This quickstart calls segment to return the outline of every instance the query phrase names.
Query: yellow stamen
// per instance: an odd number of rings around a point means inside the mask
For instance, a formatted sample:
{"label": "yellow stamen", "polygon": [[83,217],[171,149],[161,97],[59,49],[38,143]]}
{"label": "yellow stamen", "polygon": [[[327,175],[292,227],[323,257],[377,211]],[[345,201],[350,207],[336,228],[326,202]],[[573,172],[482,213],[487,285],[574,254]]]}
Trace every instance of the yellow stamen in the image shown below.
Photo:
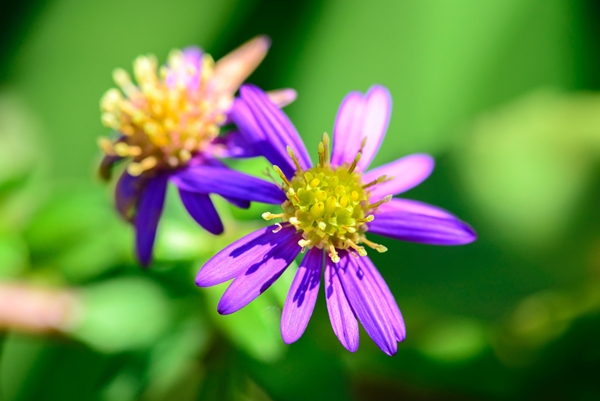
{"label": "yellow stamen", "polygon": [[322,137],[322,141],[324,148],[324,160],[325,164],[329,164],[329,143],[330,145],[329,137],[327,133],[323,133]]}
{"label": "yellow stamen", "polygon": [[290,187],[292,186],[290,182],[287,178],[283,172],[278,166],[274,165],[273,168],[288,187]]}
{"label": "yellow stamen", "polygon": [[98,143],[99,147],[103,150],[106,155],[112,156],[116,155],[113,145],[112,141],[106,137],[102,137],[98,139]]}
{"label": "yellow stamen", "polygon": [[334,246],[330,244],[329,249],[329,255],[331,259],[334,263],[339,263],[340,261],[339,255],[338,254]]}
{"label": "yellow stamen", "polygon": [[372,204],[368,205],[368,208],[371,209],[375,208],[381,205],[390,201],[392,201],[391,200],[393,196],[392,195],[388,195],[379,201]]}
{"label": "yellow stamen", "polygon": [[295,165],[297,171],[301,171],[302,169],[296,156],[293,152],[292,148],[289,146],[287,146],[286,149],[288,154],[292,159]]}
{"label": "yellow stamen", "polygon": [[283,213],[277,214],[273,214],[269,212],[265,212],[262,214],[262,218],[267,221],[277,218],[283,218],[284,214]]}
{"label": "yellow stamen", "polygon": [[386,181],[387,177],[386,175],[383,175],[374,180],[369,183],[362,186],[364,190],[368,188]]}
{"label": "yellow stamen", "polygon": [[366,256],[367,254],[366,250],[363,247],[356,244],[352,241],[351,240],[347,240],[348,245],[358,252],[357,253],[361,256]]}
{"label": "yellow stamen", "polygon": [[350,167],[348,170],[351,174],[355,169],[357,164],[361,157],[361,152],[357,153],[357,154]]}
{"label": "yellow stamen", "polygon": [[374,243],[371,241],[365,238],[361,241],[371,248],[376,250],[380,253],[383,253],[387,251],[389,249],[383,245]]}
{"label": "yellow stamen", "polygon": [[310,245],[311,243],[311,241],[310,240],[306,240],[302,239],[298,241],[298,245],[304,248]]}

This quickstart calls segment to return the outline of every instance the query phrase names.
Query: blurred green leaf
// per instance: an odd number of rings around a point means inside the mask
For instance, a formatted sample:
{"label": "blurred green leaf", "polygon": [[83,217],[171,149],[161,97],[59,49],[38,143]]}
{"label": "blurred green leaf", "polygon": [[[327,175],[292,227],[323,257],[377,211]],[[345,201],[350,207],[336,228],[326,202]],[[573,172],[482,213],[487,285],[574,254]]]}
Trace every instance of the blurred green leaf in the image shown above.
{"label": "blurred green leaf", "polygon": [[4,279],[17,277],[24,273],[29,266],[29,261],[27,245],[22,239],[16,236],[0,235],[0,279]]}
{"label": "blurred green leaf", "polygon": [[36,377],[37,369],[36,363],[42,356],[45,348],[43,339],[14,334],[7,337],[7,339],[3,342],[0,363],[0,393],[2,401],[15,401],[27,399],[28,395],[35,391],[35,387],[32,382]]}
{"label": "blurred green leaf", "polygon": [[242,309],[230,315],[219,315],[216,310],[219,301],[228,284],[223,284],[214,287],[202,288],[206,300],[209,313],[214,322],[227,336],[232,342],[256,359],[268,362],[277,360],[283,356],[286,346],[281,338],[279,327],[280,311],[280,306],[275,303],[270,296],[271,288]]}
{"label": "blurred green leaf", "polygon": [[173,395],[181,381],[187,379],[190,373],[198,376],[195,381],[198,385],[202,378],[198,371],[198,361],[200,354],[204,352],[208,345],[209,335],[207,322],[195,317],[187,320],[170,330],[169,335],[164,338],[152,348],[147,374],[148,386],[144,394],[144,399],[151,400],[163,400],[174,399]]}
{"label": "blurred green leaf", "polygon": [[562,95],[551,91],[541,91],[531,94],[477,120],[468,139],[464,143],[456,158],[468,193],[491,222],[509,241],[520,246],[545,244],[562,236],[574,213],[577,204],[591,177],[592,169],[600,154],[600,96],[593,94]]}
{"label": "blurred green leaf", "polygon": [[33,113],[27,107],[25,103],[18,93],[2,91],[0,95],[0,196],[6,190],[19,184],[31,173],[33,169],[41,164],[41,156],[40,131],[39,121]]}
{"label": "blurred green leaf", "polygon": [[477,356],[485,349],[488,344],[484,325],[480,322],[476,320],[467,318],[454,318],[446,317],[441,321],[437,321],[419,340],[419,349],[427,356],[438,361],[453,363],[467,361]]}
{"label": "blurred green leaf", "polygon": [[0,91],[0,231],[10,231],[21,228],[30,217],[38,203],[43,192],[42,165],[44,167],[46,158],[41,151],[44,147],[40,142],[40,123],[36,115],[28,108],[26,103],[18,93],[10,91]]}
{"label": "blurred green leaf", "polygon": [[147,279],[139,277],[125,277],[110,280],[84,288],[81,293],[82,303],[81,318],[73,323],[72,327],[68,329],[68,334],[101,351],[111,353],[150,347],[167,330],[171,321],[171,312],[167,296],[160,287]]}
{"label": "blurred green leaf", "polygon": [[450,2],[427,0],[365,2],[358,0],[343,1],[327,1],[307,30],[311,34],[296,36],[297,46],[303,51],[293,55],[283,67],[291,72],[290,84],[299,92],[298,100],[288,108],[313,157],[322,131],[331,132],[337,108],[344,96],[351,90],[366,91],[369,86],[378,83],[388,86],[395,102],[388,135],[375,160],[388,161],[410,152],[440,152],[457,140],[456,128],[489,105],[501,102],[541,84],[568,84],[573,49],[567,45],[571,33],[570,26],[572,7],[568,0],[491,0],[485,1],[457,0]]}

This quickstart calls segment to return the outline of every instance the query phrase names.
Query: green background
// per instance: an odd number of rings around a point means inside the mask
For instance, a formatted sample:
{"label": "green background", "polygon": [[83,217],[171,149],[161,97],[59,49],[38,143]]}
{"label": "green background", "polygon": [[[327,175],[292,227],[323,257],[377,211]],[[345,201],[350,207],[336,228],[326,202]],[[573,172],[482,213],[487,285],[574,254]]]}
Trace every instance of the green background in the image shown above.
{"label": "green background", "polygon": [[[593,0],[312,0],[289,2],[270,0],[122,1],[30,0],[0,8],[0,280],[77,291],[84,305],[79,321],[63,333],[35,335],[7,329],[0,331],[0,401],[54,400],[393,400],[600,399],[600,106],[600,7]],[[331,330],[322,293],[305,335],[296,344],[284,345],[278,332],[281,309],[293,272],[242,311],[222,318],[215,308],[224,287],[199,290],[192,281],[202,262],[231,241],[261,225],[262,205],[243,212],[218,203],[228,229],[222,238],[211,237],[190,221],[173,192],[160,226],[155,265],[143,272],[132,259],[132,231],[112,210],[111,187],[96,179],[95,167],[101,157],[95,141],[109,132],[100,124],[99,98],[112,85],[111,72],[116,66],[130,69],[136,55],[152,53],[164,61],[170,49],[197,44],[217,59],[256,34],[268,34],[273,42],[269,55],[249,80],[267,90],[290,86],[299,92],[298,100],[286,109],[314,157],[321,132],[331,132],[336,111],[344,94],[378,83],[389,87],[395,104],[388,133],[374,164],[382,164],[412,152],[432,153],[438,165],[430,178],[405,196],[445,207],[475,227],[480,239],[463,247],[435,247],[380,239],[390,250],[372,257],[394,294],[404,316],[408,335],[393,358],[382,353],[362,330],[360,348],[354,355],[342,348]],[[235,162],[239,168],[257,172],[265,168],[264,160]]]}

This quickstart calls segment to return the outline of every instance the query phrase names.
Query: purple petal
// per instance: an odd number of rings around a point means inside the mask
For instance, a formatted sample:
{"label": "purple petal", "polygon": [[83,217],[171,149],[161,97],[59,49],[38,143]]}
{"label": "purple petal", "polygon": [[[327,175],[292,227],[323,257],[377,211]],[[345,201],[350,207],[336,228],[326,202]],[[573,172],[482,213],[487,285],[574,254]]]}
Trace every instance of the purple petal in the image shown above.
{"label": "purple petal", "polygon": [[390,201],[379,206],[377,213],[392,212],[401,212],[425,215],[434,217],[455,219],[456,216],[441,208],[421,202],[413,200],[398,198],[394,198]]}
{"label": "purple petal", "polygon": [[289,146],[298,158],[300,165],[303,169],[308,169],[312,164],[309,156],[303,142],[294,126],[286,114],[270,101],[268,95],[258,87],[251,85],[244,85],[240,90],[240,96],[249,106],[263,129],[266,139],[278,144],[284,150]]}
{"label": "purple petal", "polygon": [[282,108],[294,102],[297,98],[297,91],[291,88],[282,88],[284,89],[272,90],[266,93],[272,103],[278,108]]}
{"label": "purple petal", "polygon": [[476,239],[476,234],[472,228],[467,224],[454,217],[441,218],[428,215],[399,211],[386,210],[379,210],[375,215],[375,219],[368,224],[369,232],[380,235],[400,240],[435,245],[460,245],[472,242]]}
{"label": "purple petal", "polygon": [[314,308],[319,290],[324,254],[323,250],[313,247],[307,253],[303,259],[296,273],[284,305],[281,320],[281,333],[285,343],[290,344],[294,342],[300,338],[305,330]]}
{"label": "purple petal", "polygon": [[366,142],[362,151],[362,155],[357,165],[357,171],[364,171],[369,165],[375,156],[386,133],[391,113],[392,102],[389,91],[383,86],[376,85],[371,87],[364,97],[357,92],[351,92],[343,101],[338,112],[334,126],[334,133],[332,155],[332,164],[339,165],[352,162],[360,149],[363,139],[366,138]]}
{"label": "purple petal", "polygon": [[170,87],[175,87],[180,82],[190,91],[196,91],[199,87],[202,69],[202,61],[203,53],[201,49],[197,47],[190,47],[183,49],[183,59],[181,65],[177,66],[167,65],[167,74],[165,80],[166,84]]}
{"label": "purple petal", "polygon": [[369,257],[361,257],[357,259],[360,266],[365,274],[365,276],[370,282],[375,294],[380,301],[382,306],[386,308],[385,314],[394,332],[396,341],[403,341],[406,336],[406,330],[402,315],[393,296],[386,283],[372,262]]}
{"label": "purple petal", "polygon": [[[300,252],[301,248],[297,242],[302,238],[300,234],[296,234],[284,240],[280,235],[276,240],[271,240],[271,243],[275,244],[269,252],[257,254],[258,252],[250,251],[254,256],[254,263],[250,262],[245,264],[246,268],[245,272],[237,276],[226,290],[218,305],[217,310],[219,313],[224,315],[234,313],[245,306],[269,288],[281,275],[292,262]],[[291,230],[296,231],[292,227]]]}
{"label": "purple petal", "polygon": [[141,192],[144,188],[144,183],[146,179],[139,176],[135,177],[130,175],[127,171],[124,171],[117,182],[115,189],[115,200],[116,208],[120,215],[126,220],[131,222],[133,217],[133,209],[137,202]]}
{"label": "purple petal", "polygon": [[384,165],[367,172],[363,176],[363,181],[365,184],[371,182],[384,175],[385,175],[391,180],[375,185],[371,190],[371,194],[372,200],[378,200],[383,198],[388,195],[395,195],[406,191],[418,185],[431,175],[435,163],[433,158],[426,154],[412,154],[399,159],[393,162]]}
{"label": "purple petal", "polygon": [[252,148],[257,150],[258,153],[266,158],[271,163],[280,167],[286,176],[289,178],[293,176],[295,172],[295,167],[286,150],[276,146],[276,143],[269,141],[265,136],[262,128],[255,117],[247,102],[237,97],[230,111],[230,119],[234,122],[247,143],[250,143]]}
{"label": "purple petal", "polygon": [[112,173],[112,169],[115,164],[123,160],[123,157],[117,156],[105,155],[102,159],[99,168],[98,166],[98,171],[100,178],[106,181],[110,180]]}
{"label": "purple petal", "polygon": [[248,158],[260,156],[261,154],[258,149],[241,134],[237,131],[231,131],[220,137],[216,138],[212,143],[220,146],[215,151],[220,157],[227,158]]}
{"label": "purple petal", "polygon": [[155,239],[157,227],[163,209],[168,179],[168,177],[165,173],[148,180],[140,197],[135,219],[136,237],[136,245],[137,253],[140,263],[144,266],[148,266],[152,258],[152,251]]}
{"label": "purple petal", "polygon": [[350,92],[343,100],[338,110],[334,125],[331,161],[332,165],[341,165],[347,162],[352,162],[360,147],[361,137],[362,115],[363,114],[364,102],[362,94],[358,92]]}
{"label": "purple petal", "polygon": [[282,204],[286,199],[284,192],[277,186],[261,179],[251,176],[227,168],[202,165],[197,166],[191,166],[177,172],[172,176],[172,180],[178,188],[191,192],[208,193],[214,193],[226,197],[249,201],[254,201],[272,204]]}
{"label": "purple petal", "polygon": [[371,276],[366,274],[355,257],[351,256],[347,251],[339,251],[340,261],[336,268],[345,293],[349,303],[356,316],[363,326],[365,330],[378,346],[388,355],[394,355],[397,350],[397,343],[394,328],[391,321],[395,317],[389,313],[389,308],[387,305],[387,300],[383,295],[376,283],[371,280]]}
{"label": "purple petal", "polygon": [[205,287],[216,285],[230,280],[236,277],[253,265],[267,258],[280,243],[291,242],[297,242],[296,230],[291,226],[282,228],[278,233],[273,232],[277,227],[275,224],[256,231],[245,236],[231,244],[211,258],[202,268],[196,277],[196,286]]}
{"label": "purple petal", "polygon": [[312,164],[302,141],[293,125],[285,113],[272,103],[263,91],[253,85],[244,85],[240,90],[240,97],[234,105],[232,112],[232,118],[240,130],[263,154],[270,162],[279,166],[289,178],[296,169],[286,150],[288,145],[297,157],[300,165],[304,169],[309,168]]}
{"label": "purple petal", "polygon": [[333,330],[339,340],[345,348],[352,352],[357,351],[359,344],[359,336],[358,323],[347,299],[338,274],[338,266],[332,262],[330,258],[326,256],[325,273],[325,292],[328,311]]}
{"label": "purple petal", "polygon": [[217,235],[222,233],[224,229],[221,219],[210,198],[207,194],[191,192],[179,189],[181,200],[189,214],[191,215],[198,224],[211,233]]}
{"label": "purple petal", "polygon": [[247,209],[249,208],[251,204],[249,201],[230,197],[225,197],[223,198],[231,204],[239,208],[243,209]]}
{"label": "purple petal", "polygon": [[[204,158],[198,163],[194,164],[194,166],[209,165],[209,166],[218,167],[229,169],[227,165],[220,160],[215,158]],[[248,201],[243,199],[239,199],[234,197],[223,196],[223,198],[233,205],[240,208],[244,209],[248,209],[251,203]]]}

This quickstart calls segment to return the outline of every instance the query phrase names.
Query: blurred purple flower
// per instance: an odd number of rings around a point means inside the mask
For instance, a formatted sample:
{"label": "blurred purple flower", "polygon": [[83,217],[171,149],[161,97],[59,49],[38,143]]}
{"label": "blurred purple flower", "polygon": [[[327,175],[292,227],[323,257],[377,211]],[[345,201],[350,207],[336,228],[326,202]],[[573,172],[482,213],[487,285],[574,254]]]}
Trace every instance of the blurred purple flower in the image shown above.
{"label": "blurred purple flower", "polygon": [[392,195],[399,194],[416,186],[429,176],[434,166],[433,158],[425,154],[414,154],[366,172],[385,135],[391,111],[391,97],[385,87],[373,86],[365,96],[353,91],[342,102],[335,122],[332,155],[329,161],[329,138],[325,134],[319,146],[319,164],[313,165],[296,130],[284,113],[271,103],[265,93],[256,87],[244,85],[233,109],[232,118],[248,141],[254,144],[274,166],[282,180],[283,212],[279,214],[263,213],[265,219],[281,218],[282,222],[247,235],[220,252],[207,262],[197,275],[196,284],[202,287],[215,285],[234,279],[218,304],[219,314],[230,314],[245,306],[273,284],[302,250],[306,250],[290,289],[282,312],[281,331],[285,343],[293,343],[303,334],[313,310],[324,270],[326,300],[333,331],[346,349],[356,351],[359,342],[358,319],[369,335],[386,354],[393,355],[397,350],[397,343],[405,338],[405,327],[401,313],[387,285],[366,254],[363,244],[380,252],[386,252],[386,248],[367,239],[365,233],[369,232],[401,240],[437,245],[457,245],[471,243],[477,237],[472,228],[445,210],[419,202],[405,199],[392,199]]}
{"label": "blurred purple flower", "polygon": [[[151,261],[157,227],[163,208],[168,181],[177,185],[184,206],[197,223],[214,235],[223,232],[223,224],[208,194],[216,192],[238,207],[247,208],[250,201],[270,202],[282,197],[276,186],[228,169],[218,157],[248,157],[256,155],[238,132],[231,132],[219,137],[220,127],[228,122],[234,94],[242,83],[262,61],[270,45],[269,39],[263,36],[253,39],[214,63],[211,57],[195,47],[172,51],[165,66],[159,67],[154,56],[139,56],[134,63],[135,85],[126,70],[118,69],[112,75],[120,89],[110,89],[101,100],[102,122],[117,133],[115,139],[102,138],[99,143],[106,155],[100,164],[100,175],[109,180],[112,167],[118,162],[128,160],[127,167],[118,180],[115,191],[116,207],[123,217],[134,224],[136,231],[136,247],[138,259],[142,265],[148,265]],[[270,99],[281,107],[295,99],[295,91],[287,89],[269,93]],[[192,188],[185,183],[193,176],[195,184]]]}

